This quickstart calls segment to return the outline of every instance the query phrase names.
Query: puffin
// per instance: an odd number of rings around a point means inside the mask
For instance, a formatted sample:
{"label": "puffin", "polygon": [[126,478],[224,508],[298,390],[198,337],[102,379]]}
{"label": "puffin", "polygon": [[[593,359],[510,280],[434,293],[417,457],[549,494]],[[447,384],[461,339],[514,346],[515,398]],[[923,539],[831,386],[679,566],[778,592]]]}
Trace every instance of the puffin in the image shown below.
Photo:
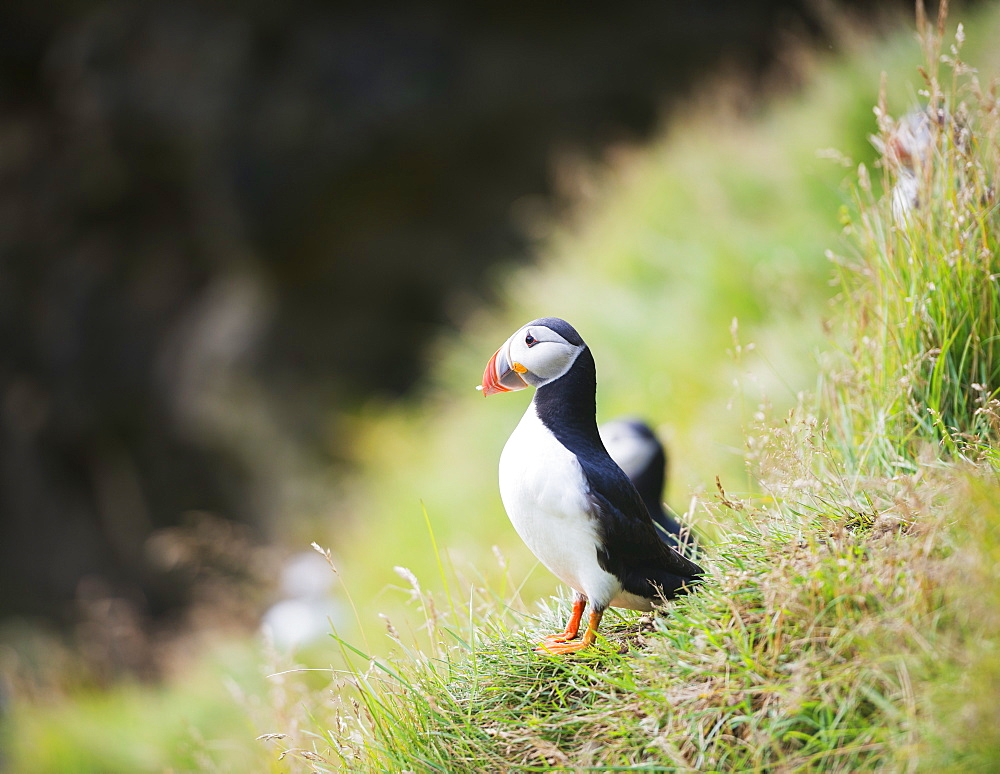
{"label": "puffin", "polygon": [[[568,321],[547,316],[522,325],[489,359],[480,388],[485,396],[535,387],[534,395],[525,413],[505,445],[498,464],[501,499],[514,529],[542,564],[573,590],[572,614],[563,632],[545,637],[534,650],[541,653],[569,654],[594,644],[603,614],[611,606],[649,612],[658,601],[671,599],[690,590],[704,574],[703,569],[662,541],[645,505],[632,482],[609,455],[599,434],[596,416],[596,366],[590,348]],[[591,610],[584,634],[579,636],[582,617],[589,603]]]}
{"label": "puffin", "polygon": [[685,555],[694,558],[696,541],[691,528],[682,524],[664,507],[663,496],[666,480],[668,462],[665,448],[649,425],[639,418],[620,418],[602,424],[599,429],[602,440],[609,454],[628,476],[633,483],[657,528],[661,539]]}

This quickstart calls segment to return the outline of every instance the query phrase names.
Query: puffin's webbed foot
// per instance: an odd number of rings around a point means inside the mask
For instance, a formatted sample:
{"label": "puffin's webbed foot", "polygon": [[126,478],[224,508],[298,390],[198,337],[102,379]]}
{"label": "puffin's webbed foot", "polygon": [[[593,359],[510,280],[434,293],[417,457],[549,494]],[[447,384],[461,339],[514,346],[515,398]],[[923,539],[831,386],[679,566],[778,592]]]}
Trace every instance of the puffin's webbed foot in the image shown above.
{"label": "puffin's webbed foot", "polygon": [[546,636],[536,649],[539,652],[546,644],[559,643],[564,643],[568,641],[573,640],[578,636],[579,627],[582,616],[587,603],[587,598],[578,594],[574,598],[572,613],[565,630],[561,633]]}
{"label": "puffin's webbed foot", "polygon": [[545,640],[534,649],[536,653],[545,653],[555,655],[562,655],[577,652],[586,648],[592,643],[584,639],[569,641],[555,641]]}
{"label": "puffin's webbed foot", "polygon": [[546,644],[555,643],[562,643],[575,640],[577,636],[576,634],[570,635],[565,632],[563,633],[548,635],[543,638],[539,646],[540,647]]}
{"label": "puffin's webbed foot", "polygon": [[[559,655],[577,652],[590,646],[595,642],[598,628],[604,611],[593,611],[590,616],[587,629],[582,639],[575,640],[577,629],[573,630],[571,638],[566,636],[571,629],[568,625],[566,633],[548,636],[535,648],[535,652]],[[579,602],[579,615],[577,615],[577,603],[574,602],[574,616],[571,620],[571,625],[574,621],[578,624],[585,602]]]}

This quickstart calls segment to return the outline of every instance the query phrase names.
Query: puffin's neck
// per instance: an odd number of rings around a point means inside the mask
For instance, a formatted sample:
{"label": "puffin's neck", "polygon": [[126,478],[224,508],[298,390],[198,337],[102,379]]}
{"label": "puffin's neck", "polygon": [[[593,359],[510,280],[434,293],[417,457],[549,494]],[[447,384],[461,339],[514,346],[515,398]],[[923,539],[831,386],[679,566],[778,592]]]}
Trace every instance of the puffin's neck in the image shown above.
{"label": "puffin's neck", "polygon": [[566,374],[554,381],[536,389],[533,404],[540,420],[557,438],[566,447],[572,449],[579,446],[604,448],[598,432],[596,418],[596,370],[594,360],[588,346],[579,353],[574,363]]}

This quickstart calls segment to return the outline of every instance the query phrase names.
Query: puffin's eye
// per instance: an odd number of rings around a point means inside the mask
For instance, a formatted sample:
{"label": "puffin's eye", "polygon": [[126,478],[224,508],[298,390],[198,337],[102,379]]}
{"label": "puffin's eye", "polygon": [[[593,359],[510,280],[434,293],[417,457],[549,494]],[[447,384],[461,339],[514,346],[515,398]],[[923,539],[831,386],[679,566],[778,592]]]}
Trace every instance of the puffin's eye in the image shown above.
{"label": "puffin's eye", "polygon": [[529,332],[525,338],[525,344],[529,347],[533,346],[537,341]]}

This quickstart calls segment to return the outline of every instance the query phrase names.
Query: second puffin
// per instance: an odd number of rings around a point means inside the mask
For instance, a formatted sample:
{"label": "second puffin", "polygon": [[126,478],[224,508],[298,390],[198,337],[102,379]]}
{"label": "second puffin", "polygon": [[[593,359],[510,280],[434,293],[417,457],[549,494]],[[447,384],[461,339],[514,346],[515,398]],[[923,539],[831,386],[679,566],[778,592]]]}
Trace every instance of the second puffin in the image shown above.
{"label": "second puffin", "polygon": [[[535,650],[561,654],[581,650],[594,642],[603,613],[609,605],[648,612],[656,602],[687,592],[704,571],[660,540],[646,508],[628,477],[609,456],[599,436],[596,419],[596,368],[590,349],[571,325],[559,318],[540,318],[518,329],[490,359],[480,387],[485,395],[536,387],[534,398],[502,451],[499,469],[501,498],[514,528],[541,562],[574,590],[573,612],[564,632],[546,637]],[[581,618],[589,600],[592,609],[584,636],[578,639]]]}

